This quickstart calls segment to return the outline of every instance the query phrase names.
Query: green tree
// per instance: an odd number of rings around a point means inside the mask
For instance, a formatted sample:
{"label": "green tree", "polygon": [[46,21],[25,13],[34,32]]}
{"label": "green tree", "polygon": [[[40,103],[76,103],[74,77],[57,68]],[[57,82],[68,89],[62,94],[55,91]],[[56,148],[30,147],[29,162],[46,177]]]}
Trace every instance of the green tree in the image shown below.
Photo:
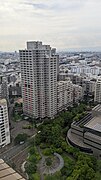
{"label": "green tree", "polygon": [[35,148],[34,147],[30,147],[29,152],[31,155],[35,153]]}
{"label": "green tree", "polygon": [[101,173],[101,160],[97,160],[96,169],[97,171]]}
{"label": "green tree", "polygon": [[26,133],[22,133],[24,134],[19,134],[15,137],[14,142],[16,144],[20,144],[20,142],[25,142],[27,140],[28,136]]}
{"label": "green tree", "polygon": [[34,163],[28,163],[25,168],[26,172],[29,176],[34,173],[36,172],[37,168],[36,164]]}

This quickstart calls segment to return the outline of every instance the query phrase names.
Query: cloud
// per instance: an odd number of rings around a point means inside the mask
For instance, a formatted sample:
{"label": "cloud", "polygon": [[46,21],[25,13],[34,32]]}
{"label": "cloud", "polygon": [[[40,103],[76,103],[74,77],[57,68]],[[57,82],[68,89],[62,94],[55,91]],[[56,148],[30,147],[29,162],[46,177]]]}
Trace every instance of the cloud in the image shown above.
{"label": "cloud", "polygon": [[54,0],[6,0],[4,1],[0,1],[0,50],[17,50],[21,47],[24,47],[24,45],[27,40],[41,40],[58,48],[59,49],[78,47],[82,48],[86,46],[97,45],[97,41],[100,47],[101,43],[101,24],[100,26],[101,12],[100,8],[101,6],[101,1],[99,0]]}
{"label": "cloud", "polygon": [[67,11],[74,10],[78,10],[78,9],[83,7],[86,2],[87,1],[79,0],[70,0],[72,1],[68,0],[61,0],[63,1],[59,0],[55,0],[57,1],[51,0],[52,1],[46,0],[41,1],[39,0],[40,1],[34,0],[35,1],[31,0],[27,0],[23,3],[25,4],[29,6],[29,5],[34,7],[36,9],[54,11],[69,10]]}
{"label": "cloud", "polygon": [[36,9],[43,9],[43,10],[48,8],[48,5],[47,5],[43,3],[36,3],[28,2],[24,2],[26,3],[22,3],[29,6],[32,6]]}

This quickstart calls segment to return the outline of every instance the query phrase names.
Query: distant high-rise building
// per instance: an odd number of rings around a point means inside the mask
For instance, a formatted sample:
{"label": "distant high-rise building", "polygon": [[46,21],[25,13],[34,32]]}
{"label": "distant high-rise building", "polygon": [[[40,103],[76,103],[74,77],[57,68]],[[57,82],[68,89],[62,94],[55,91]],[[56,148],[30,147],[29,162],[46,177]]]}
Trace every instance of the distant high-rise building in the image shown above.
{"label": "distant high-rise building", "polygon": [[57,112],[57,85],[58,65],[58,55],[56,55],[56,49],[52,49],[49,45],[43,45],[42,42],[36,41],[38,42],[33,41],[31,42],[27,42],[27,49],[18,51],[20,52],[21,71],[22,85],[23,109],[24,114],[34,118],[43,118],[48,117],[53,118]]}
{"label": "distant high-rise building", "polygon": [[8,114],[7,103],[6,99],[1,99],[0,102],[0,147],[2,147],[10,143],[10,138],[9,125]]}

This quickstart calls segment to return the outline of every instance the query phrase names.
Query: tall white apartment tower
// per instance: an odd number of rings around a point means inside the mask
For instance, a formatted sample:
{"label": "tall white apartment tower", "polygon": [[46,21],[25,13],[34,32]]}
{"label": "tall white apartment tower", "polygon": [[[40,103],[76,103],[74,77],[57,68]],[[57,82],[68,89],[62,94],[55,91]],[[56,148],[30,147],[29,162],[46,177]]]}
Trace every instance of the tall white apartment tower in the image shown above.
{"label": "tall white apartment tower", "polygon": [[21,71],[22,85],[23,109],[24,114],[37,119],[37,118],[41,118],[48,117],[53,118],[57,112],[57,73],[58,67],[57,69],[58,61],[58,57],[56,54],[56,49],[52,49],[49,45],[43,45],[42,42],[37,41],[33,41],[31,42],[27,42],[27,49],[18,51],[20,52]]}
{"label": "tall white apartment tower", "polygon": [[101,78],[99,79],[98,79],[95,85],[95,89],[94,100],[96,102],[101,103]]}
{"label": "tall white apartment tower", "polygon": [[0,99],[0,147],[4,147],[6,145],[10,143],[10,134],[9,127],[8,114],[7,103],[6,99]]}

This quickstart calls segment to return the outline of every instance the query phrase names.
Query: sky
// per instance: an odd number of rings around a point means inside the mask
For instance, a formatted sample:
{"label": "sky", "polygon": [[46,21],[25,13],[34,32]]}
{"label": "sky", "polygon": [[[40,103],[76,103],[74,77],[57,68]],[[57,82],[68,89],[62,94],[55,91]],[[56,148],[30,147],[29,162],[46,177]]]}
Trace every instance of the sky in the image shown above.
{"label": "sky", "polygon": [[81,51],[86,50],[96,50],[101,51],[101,0],[0,0],[0,51],[17,51],[20,49],[25,49],[26,45],[26,41],[34,40],[41,41],[45,44],[49,44],[53,47],[56,47],[58,51],[64,50],[68,51],[79,50]]}

